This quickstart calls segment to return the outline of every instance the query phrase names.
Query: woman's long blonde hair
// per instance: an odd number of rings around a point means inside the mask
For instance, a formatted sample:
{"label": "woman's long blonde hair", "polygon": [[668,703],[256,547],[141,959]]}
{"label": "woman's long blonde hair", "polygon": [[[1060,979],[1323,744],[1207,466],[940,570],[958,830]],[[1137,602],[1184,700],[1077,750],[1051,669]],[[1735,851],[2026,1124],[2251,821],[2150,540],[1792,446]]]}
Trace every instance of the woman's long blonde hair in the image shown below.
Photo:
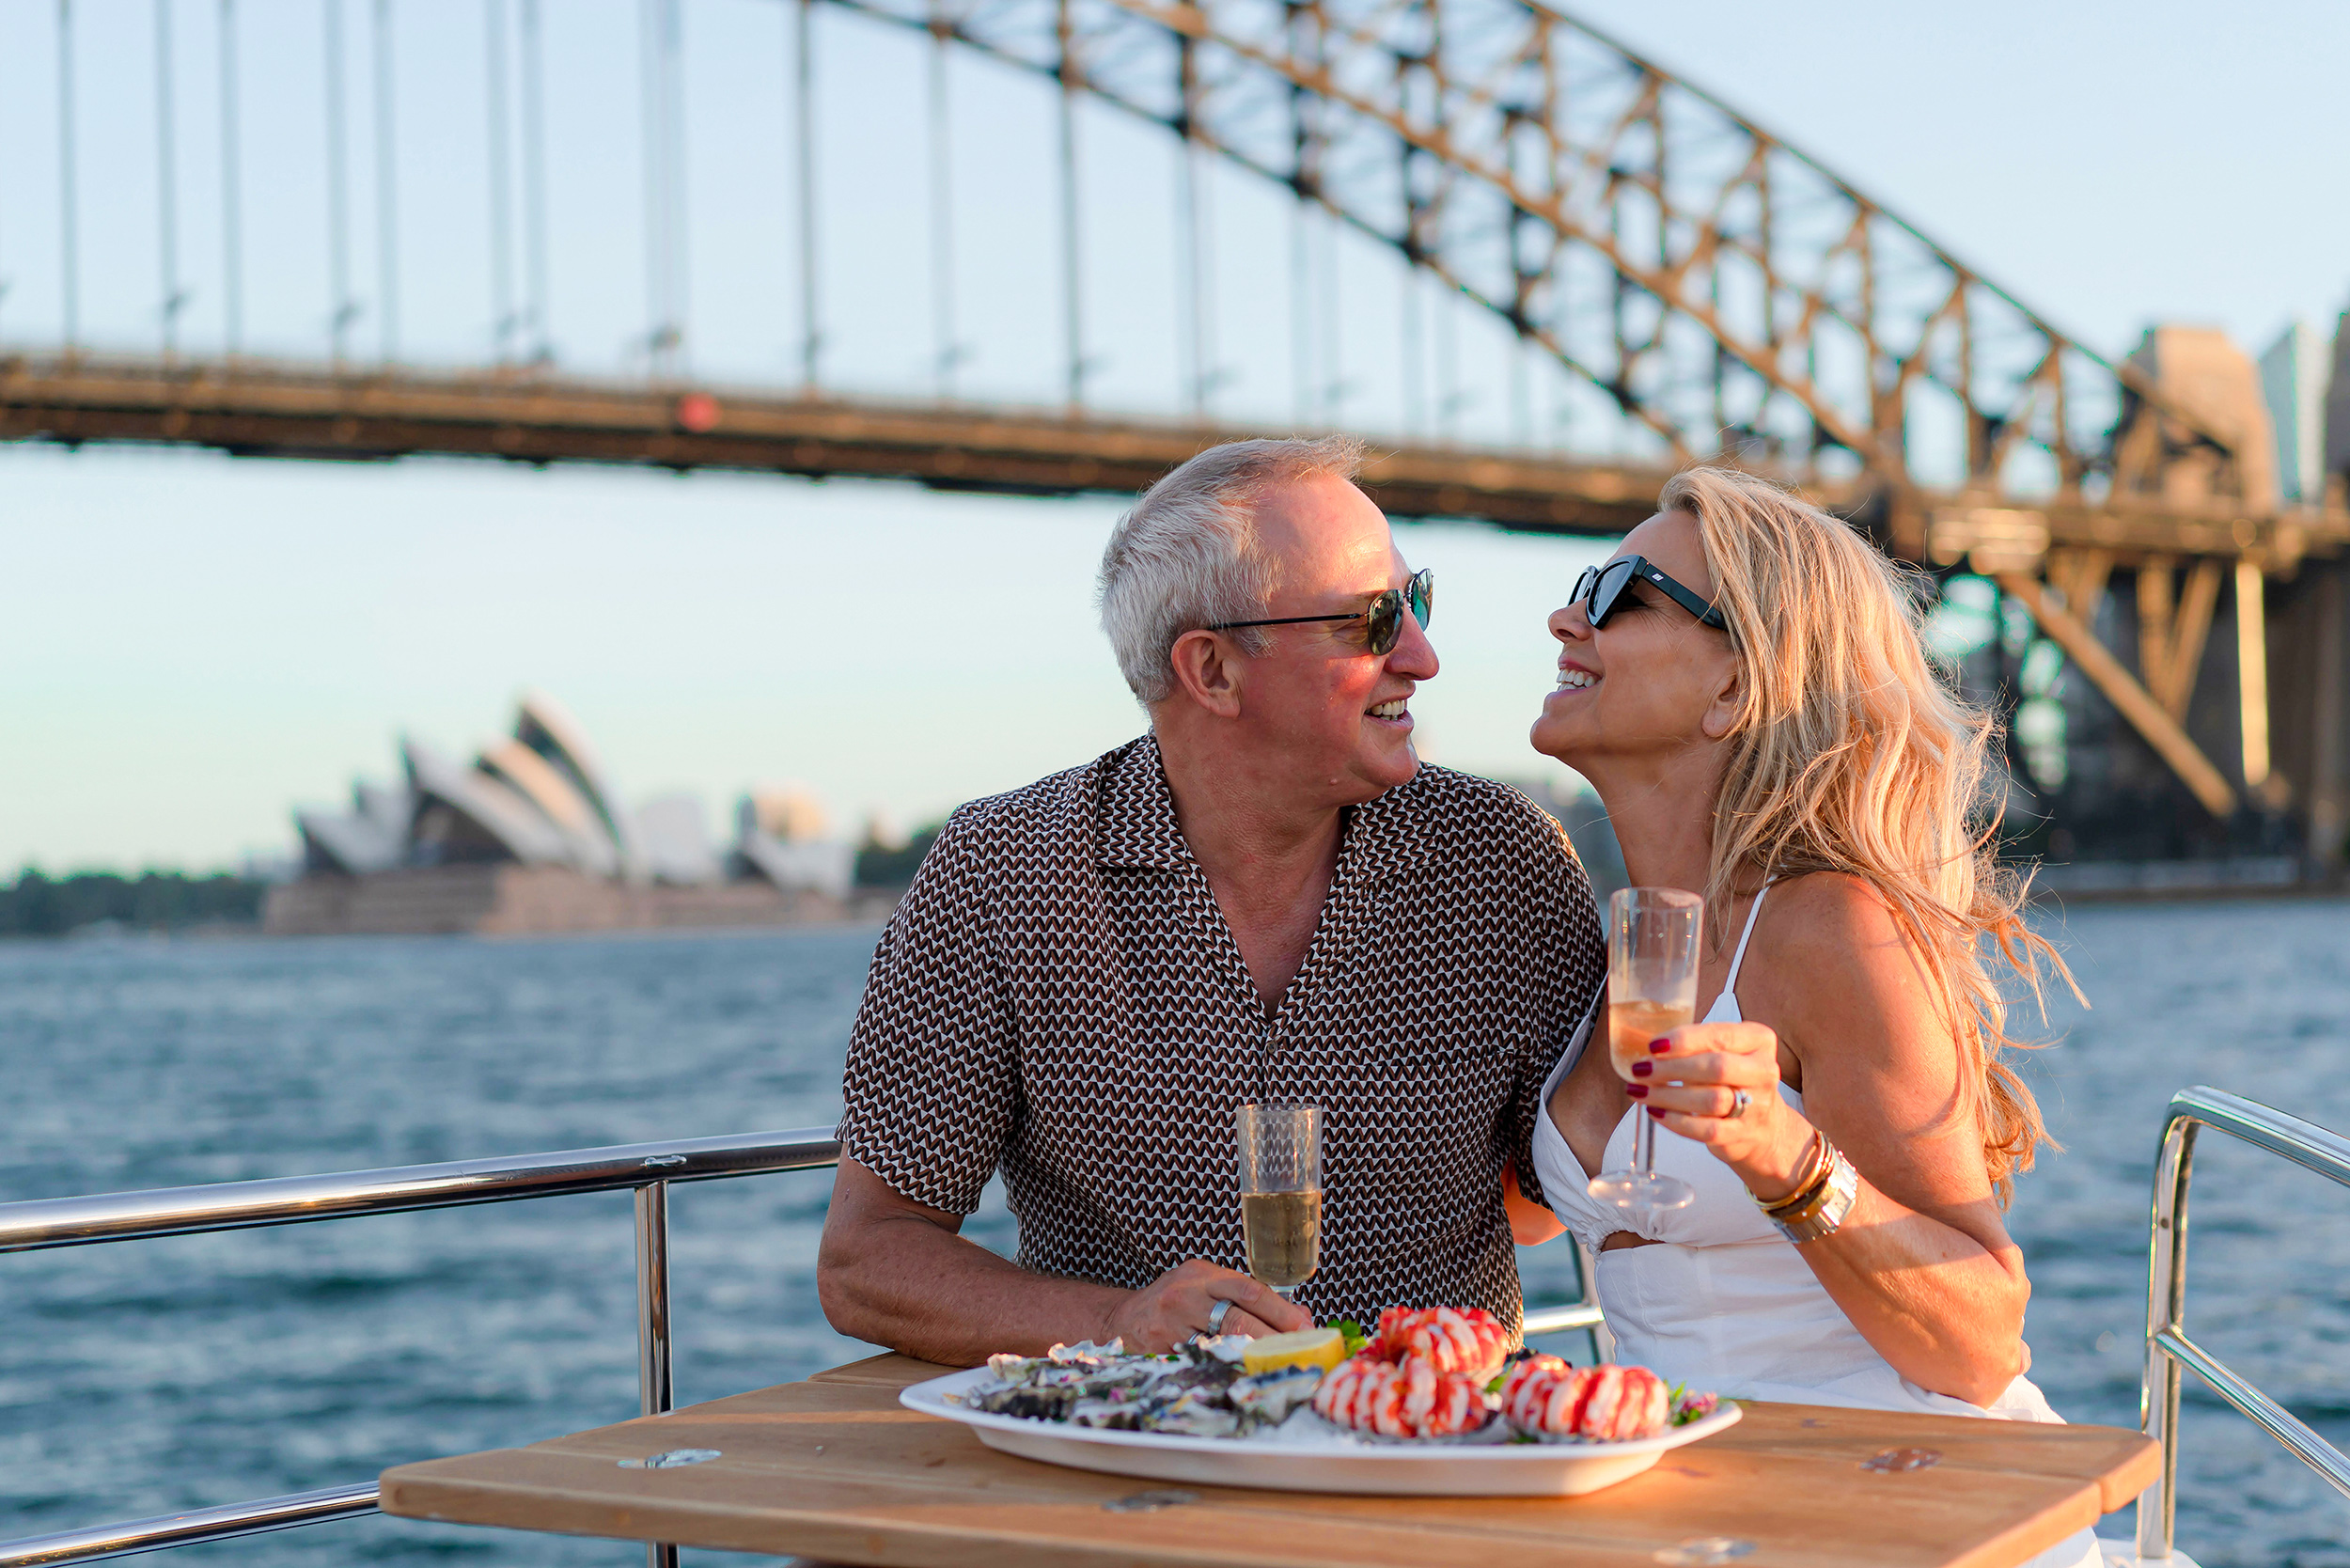
{"label": "woman's long blonde hair", "polygon": [[1930,665],[1919,639],[1919,601],[1897,568],[1847,525],[1765,479],[1732,470],[1700,466],[1676,475],[1660,494],[1659,509],[1693,514],[1741,672],[1743,705],[1729,737],[1729,759],[1716,800],[1706,902],[1726,913],[1735,879],[1757,869],[1779,877],[1833,870],[1864,880],[1888,906],[1927,976],[1960,1046],[1962,1109],[1977,1119],[1989,1174],[2002,1206],[2046,1136],[2035,1098],[2001,1056],[2020,1044],[2005,1032],[2006,1007],[1986,964],[1985,936],[2039,997],[2043,961],[2072,984],[2060,956],[2024,921],[2028,878],[1999,866],[1993,848],[2000,809],[1982,796],[1987,753],[1998,732],[1995,717],[1963,701]]}

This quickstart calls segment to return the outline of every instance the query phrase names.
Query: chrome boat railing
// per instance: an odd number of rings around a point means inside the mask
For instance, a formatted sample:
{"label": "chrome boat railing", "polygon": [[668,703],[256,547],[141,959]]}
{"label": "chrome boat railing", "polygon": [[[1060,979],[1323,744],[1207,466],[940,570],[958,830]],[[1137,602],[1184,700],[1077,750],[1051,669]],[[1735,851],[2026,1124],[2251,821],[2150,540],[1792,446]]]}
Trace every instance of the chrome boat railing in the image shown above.
{"label": "chrome boat railing", "polygon": [[2141,1407],[2141,1429],[2161,1443],[2161,1466],[2155,1483],[2139,1497],[2137,1513],[2137,1554],[2142,1563],[2172,1557],[2181,1366],[2193,1370],[2226,1402],[2264,1430],[2338,1491],[2350,1497],[2350,1459],[2289,1411],[2188,1338],[2184,1322],[2188,1200],[2196,1139],[2201,1128],[2211,1127],[2350,1187],[2350,1140],[2323,1127],[2235,1095],[2199,1085],[2175,1094],[2166,1113],[2154,1179],[2148,1304]]}
{"label": "chrome boat railing", "polygon": [[[840,1149],[828,1127],[788,1131],[102,1195],[0,1203],[0,1253],[627,1189],[634,1190],[640,1406],[642,1415],[665,1414],[673,1403],[666,1196],[669,1184],[835,1167]],[[379,1487],[373,1481],[0,1543],[0,1568],[88,1561],[315,1524],[376,1512]],[[1590,1331],[1596,1356],[1609,1349],[1601,1310],[1591,1298],[1590,1260],[1577,1257],[1582,1302],[1526,1312],[1526,1334]],[[676,1568],[674,1546],[649,1546],[649,1568]]]}
{"label": "chrome boat railing", "polygon": [[[637,1292],[640,1411],[650,1416],[672,1408],[666,1192],[670,1184],[829,1168],[838,1163],[839,1147],[828,1127],[395,1168],[0,1204],[0,1253],[626,1189],[635,1193],[635,1278]],[[375,1512],[379,1488],[370,1482],[0,1543],[0,1568],[85,1561],[275,1530]],[[655,1544],[648,1553],[651,1568],[674,1568],[675,1548]]]}

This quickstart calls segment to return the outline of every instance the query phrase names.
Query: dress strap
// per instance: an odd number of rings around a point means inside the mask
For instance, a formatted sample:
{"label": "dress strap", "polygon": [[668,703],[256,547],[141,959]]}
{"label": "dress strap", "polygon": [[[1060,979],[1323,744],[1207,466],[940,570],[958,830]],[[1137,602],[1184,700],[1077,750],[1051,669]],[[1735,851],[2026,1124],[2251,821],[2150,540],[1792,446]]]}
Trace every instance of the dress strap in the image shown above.
{"label": "dress strap", "polygon": [[1723,995],[1734,995],[1737,980],[1747,946],[1768,887],[1774,879],[1767,879],[1755,896],[1731,966],[1722,987]]}

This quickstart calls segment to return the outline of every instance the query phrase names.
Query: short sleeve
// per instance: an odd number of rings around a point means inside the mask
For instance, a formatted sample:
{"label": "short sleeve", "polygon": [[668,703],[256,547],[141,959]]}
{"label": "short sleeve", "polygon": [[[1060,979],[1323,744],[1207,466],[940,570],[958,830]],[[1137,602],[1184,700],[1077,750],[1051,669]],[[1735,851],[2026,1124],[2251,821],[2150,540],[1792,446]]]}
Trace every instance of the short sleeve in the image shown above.
{"label": "short sleeve", "polygon": [[1544,1189],[1534,1148],[1537,1125],[1547,1122],[1544,1090],[1593,1003],[1605,976],[1605,940],[1590,884],[1562,825],[1528,803],[1540,817],[1524,886],[1524,908],[1538,924],[1531,946],[1541,976],[1541,1024],[1517,1067],[1508,1121],[1511,1158],[1522,1195],[1557,1212]]}
{"label": "short sleeve", "polygon": [[844,1110],[838,1133],[846,1152],[906,1198],[949,1213],[972,1214],[1001,1155],[1017,1095],[1016,1036],[1006,976],[993,950],[984,896],[963,823],[951,823],[927,855],[876,949],[851,1039],[843,1083]]}

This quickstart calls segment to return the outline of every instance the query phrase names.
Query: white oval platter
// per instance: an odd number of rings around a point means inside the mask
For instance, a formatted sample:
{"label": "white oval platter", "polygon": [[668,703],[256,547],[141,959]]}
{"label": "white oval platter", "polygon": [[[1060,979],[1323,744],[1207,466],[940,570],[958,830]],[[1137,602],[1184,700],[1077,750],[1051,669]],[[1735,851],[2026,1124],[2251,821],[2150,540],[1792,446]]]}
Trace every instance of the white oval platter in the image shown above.
{"label": "white oval platter", "polygon": [[1740,1407],[1729,1403],[1714,1414],[1650,1439],[1607,1444],[1370,1444],[1337,1434],[1321,1439],[1286,1431],[1277,1438],[1211,1438],[1083,1427],[970,1410],[958,1397],[988,1375],[982,1367],[930,1380],[901,1390],[901,1402],[910,1409],[966,1424],[990,1448],[1037,1461],[1146,1479],[1223,1486],[1385,1496],[1580,1496],[1618,1482],[1653,1467],[1665,1452],[1724,1430],[1741,1419]]}

